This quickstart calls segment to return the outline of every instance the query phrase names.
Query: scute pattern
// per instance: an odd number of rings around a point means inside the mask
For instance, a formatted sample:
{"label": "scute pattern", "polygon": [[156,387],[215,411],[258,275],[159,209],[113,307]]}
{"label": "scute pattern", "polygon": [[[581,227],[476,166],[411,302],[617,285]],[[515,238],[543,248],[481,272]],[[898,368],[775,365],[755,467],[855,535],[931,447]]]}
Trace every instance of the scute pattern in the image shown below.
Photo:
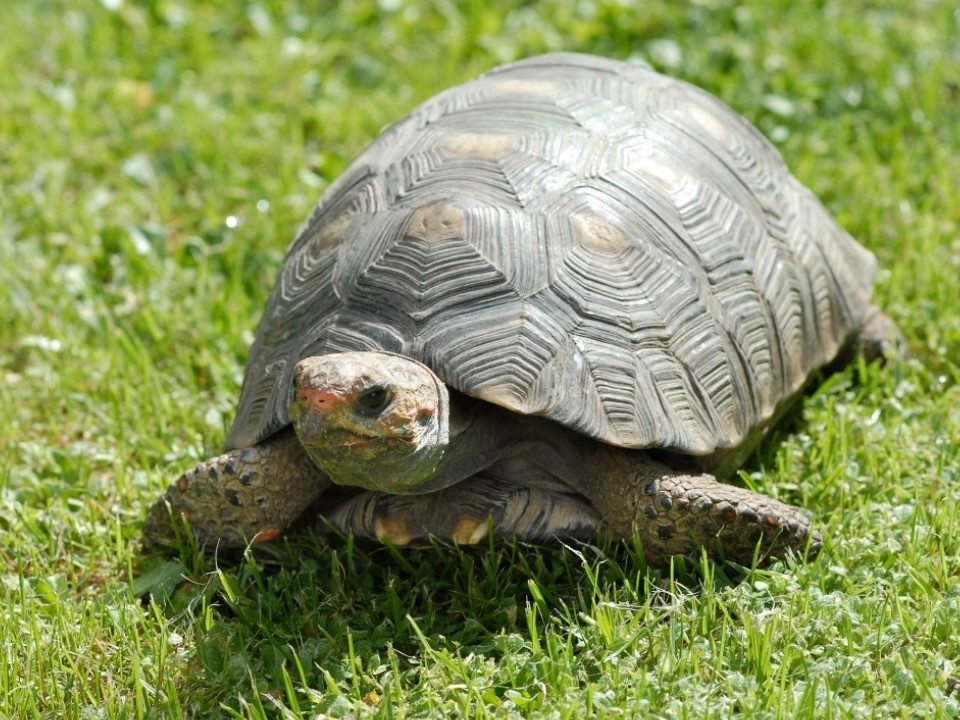
{"label": "scute pattern", "polygon": [[292,367],[304,356],[347,350],[384,350],[416,357],[459,391],[526,413],[540,414],[609,443],[631,447],[660,447],[700,455],[736,446],[800,388],[813,370],[832,360],[864,319],[875,265],[872,256],[837,226],[819,202],[789,174],[778,153],[749,123],[702,90],[634,65],[573,54],[552,54],[506,66],[429,100],[384,133],[331,186],[291,246],[252,348],[238,414],[227,441],[231,448],[253,445],[288,423]]}

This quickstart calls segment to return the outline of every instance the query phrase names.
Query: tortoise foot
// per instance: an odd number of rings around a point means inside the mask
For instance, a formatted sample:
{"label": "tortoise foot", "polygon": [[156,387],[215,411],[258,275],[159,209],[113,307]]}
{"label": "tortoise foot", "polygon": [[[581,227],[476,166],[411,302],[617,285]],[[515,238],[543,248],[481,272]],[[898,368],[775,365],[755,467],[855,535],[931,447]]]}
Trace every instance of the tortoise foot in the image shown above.
{"label": "tortoise foot", "polygon": [[816,556],[822,545],[822,537],[798,508],[745,489],[719,483],[711,475],[677,476],[652,479],[643,484],[636,496],[637,522],[648,558],[658,563],[673,555],[695,555],[702,546],[711,557],[747,565],[790,554]]}
{"label": "tortoise foot", "polygon": [[721,483],[710,474],[688,474],[638,453],[606,448],[593,455],[595,475],[586,492],[601,513],[609,533],[626,539],[638,534],[648,561],[656,565],[666,564],[671,556],[697,556],[702,548],[711,558],[728,560],[747,565],[793,554],[815,556],[822,544],[822,538],[800,509],[746,489]]}
{"label": "tortoise foot", "polygon": [[871,307],[872,313],[857,335],[854,341],[854,348],[862,353],[868,361],[880,361],[904,354],[906,347],[906,343],[896,323],[878,308]]}

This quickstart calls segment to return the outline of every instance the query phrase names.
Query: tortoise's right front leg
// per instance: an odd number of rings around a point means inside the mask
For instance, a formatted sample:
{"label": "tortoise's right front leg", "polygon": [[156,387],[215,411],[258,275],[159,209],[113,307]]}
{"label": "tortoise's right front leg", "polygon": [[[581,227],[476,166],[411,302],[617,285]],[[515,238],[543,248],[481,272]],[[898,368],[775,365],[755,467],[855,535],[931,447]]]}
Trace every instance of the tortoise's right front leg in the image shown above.
{"label": "tortoise's right front leg", "polygon": [[182,475],[149,510],[143,532],[144,545],[149,548],[171,544],[177,533],[185,531],[184,517],[195,535],[198,545],[213,548],[241,548],[250,542],[263,542],[274,538],[291,525],[331,483],[326,475],[318,469],[303,449],[290,427],[254,446],[230,451],[201,463]]}
{"label": "tortoise's right front leg", "polygon": [[816,556],[822,544],[822,538],[799,509],[753,491],[721,483],[709,474],[692,474],[677,470],[638,453],[614,448],[601,448],[591,458],[592,480],[584,490],[599,512],[609,533],[627,539],[638,533],[649,562],[663,565],[672,555],[695,556],[702,547],[713,559],[727,559],[745,565],[752,564],[755,554],[760,561],[789,554]]}

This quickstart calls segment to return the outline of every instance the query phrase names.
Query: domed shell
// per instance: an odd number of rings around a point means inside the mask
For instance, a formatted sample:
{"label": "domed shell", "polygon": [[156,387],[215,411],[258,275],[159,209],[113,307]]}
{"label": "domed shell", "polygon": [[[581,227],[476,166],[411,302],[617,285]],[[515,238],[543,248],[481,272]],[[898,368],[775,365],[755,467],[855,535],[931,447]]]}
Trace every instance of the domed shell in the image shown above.
{"label": "domed shell", "polygon": [[424,102],[370,145],[330,187],[290,247],[251,351],[237,417],[227,439],[230,448],[252,445],[288,423],[292,368],[301,357],[339,351],[382,350],[411,356],[430,366],[450,387],[521,413],[542,415],[605,442],[627,447],[660,447],[700,456],[739,444],[803,385],[810,372],[830,361],[864,320],[874,268],[874,258],[835,223],[818,200],[789,173],[778,153],[750,124],[708,93],[640,66],[575,54],[550,54],[502,67]]}

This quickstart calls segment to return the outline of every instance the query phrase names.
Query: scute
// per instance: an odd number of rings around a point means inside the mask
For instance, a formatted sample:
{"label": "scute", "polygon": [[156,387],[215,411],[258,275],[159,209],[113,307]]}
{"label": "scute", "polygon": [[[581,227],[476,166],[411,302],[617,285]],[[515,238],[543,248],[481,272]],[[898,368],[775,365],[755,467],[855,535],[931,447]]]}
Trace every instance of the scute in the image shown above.
{"label": "scute", "polygon": [[701,455],[736,446],[800,388],[813,370],[831,361],[865,318],[874,270],[874,258],[839,227],[815,197],[790,175],[776,150],[748,123],[709,94],[639,66],[575,54],[550,54],[508,65],[430,99],[384,133],[333,183],[293,242],[252,347],[237,417],[228,437],[229,448],[253,445],[288,423],[292,368],[303,356],[351,350],[385,350],[411,356],[429,365],[449,386],[519,412],[540,414],[605,442],[630,447],[658,447]]}

